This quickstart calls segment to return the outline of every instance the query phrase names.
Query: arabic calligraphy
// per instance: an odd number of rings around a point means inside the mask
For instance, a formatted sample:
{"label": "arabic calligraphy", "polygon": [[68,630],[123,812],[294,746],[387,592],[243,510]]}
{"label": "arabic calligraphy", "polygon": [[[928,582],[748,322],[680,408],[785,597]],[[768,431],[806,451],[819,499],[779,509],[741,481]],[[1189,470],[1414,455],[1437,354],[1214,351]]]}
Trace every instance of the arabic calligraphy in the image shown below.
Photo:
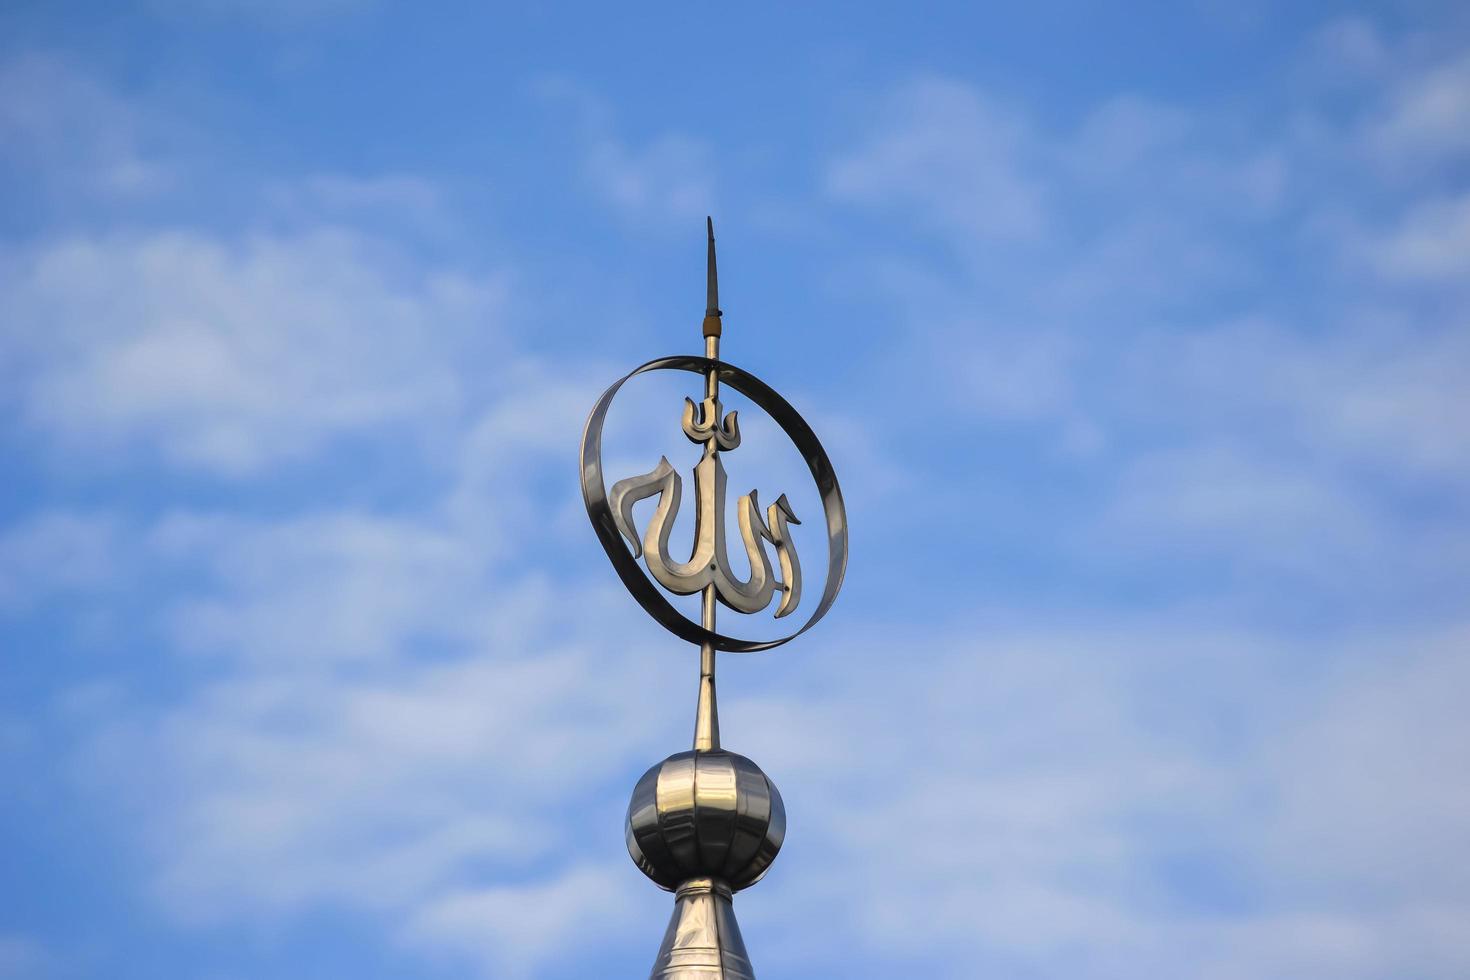
{"label": "arabic calligraphy", "polygon": [[[725,414],[718,398],[706,398],[700,404],[686,398],[681,428],[692,442],[704,444],[705,454],[693,470],[695,490],[695,532],[689,560],[679,562],[670,555],[670,539],[682,496],[682,478],[664,456],[650,472],[618,481],[609,491],[608,502],[617,528],[630,543],[635,559],[642,556],[653,579],[674,594],[689,595],[713,584],[719,601],[740,613],[753,614],[766,608],[778,590],[782,595],[775,614],[778,619],[794,611],[801,598],[801,567],[788,525],[800,524],[784,493],[762,512],[755,489],[738,497],[736,515],[751,573],[743,580],[730,568],[725,519],[727,477],[719,452],[736,449],[741,442],[736,411]],[[633,505],[649,497],[658,497],[656,508],[640,541],[633,517]],[[775,573],[766,544],[773,546],[779,578]]]}

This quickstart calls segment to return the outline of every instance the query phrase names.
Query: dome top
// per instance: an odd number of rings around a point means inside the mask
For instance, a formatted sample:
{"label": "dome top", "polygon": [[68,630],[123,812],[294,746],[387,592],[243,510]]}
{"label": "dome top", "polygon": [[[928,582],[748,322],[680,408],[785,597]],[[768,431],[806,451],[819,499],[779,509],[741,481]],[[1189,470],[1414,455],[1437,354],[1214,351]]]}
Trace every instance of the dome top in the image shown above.
{"label": "dome top", "polygon": [[692,878],[713,878],[737,892],[762,878],[784,842],[785,812],[779,792],[761,769],[746,757],[725,750],[680,752],[649,769],[637,783],[629,806],[626,825],[627,847],[636,865],[658,885],[671,891]]}

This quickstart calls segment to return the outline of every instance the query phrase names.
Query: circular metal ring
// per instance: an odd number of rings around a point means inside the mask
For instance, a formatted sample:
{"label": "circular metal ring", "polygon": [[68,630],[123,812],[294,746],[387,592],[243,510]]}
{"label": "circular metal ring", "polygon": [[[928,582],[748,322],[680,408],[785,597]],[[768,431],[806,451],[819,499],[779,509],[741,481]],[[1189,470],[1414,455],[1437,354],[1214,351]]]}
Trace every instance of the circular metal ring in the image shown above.
{"label": "circular metal ring", "polygon": [[[709,641],[716,649],[731,652],[754,652],[778,647],[808,630],[828,612],[843,582],[847,559],[847,522],[842,495],[831,462],[812,429],[781,395],[753,375],[726,362],[690,355],[663,357],[642,365],[612,384],[597,401],[584,428],[580,454],[582,491],[587,510],[597,536],[622,581],[646,612],[676,635],[698,645]],[[828,534],[828,571],[820,601],[808,620],[796,631],[774,640],[747,640],[708,630],[684,616],[662,593],[631,554],[615,524],[608,501],[601,463],[601,438],[607,413],[619,389],[634,376],[659,370],[679,370],[705,376],[712,369],[717,371],[720,382],[744,395],[776,421],[802,455],[814,479],[822,501]]]}

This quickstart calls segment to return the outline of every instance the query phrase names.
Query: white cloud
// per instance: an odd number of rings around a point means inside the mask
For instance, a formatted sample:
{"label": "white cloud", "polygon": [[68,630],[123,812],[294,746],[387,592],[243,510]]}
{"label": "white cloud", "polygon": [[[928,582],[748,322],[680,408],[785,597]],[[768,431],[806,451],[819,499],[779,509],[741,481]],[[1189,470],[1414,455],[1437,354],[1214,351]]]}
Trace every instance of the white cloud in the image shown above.
{"label": "white cloud", "polygon": [[611,205],[629,216],[649,219],[662,224],[681,225],[697,221],[714,210],[713,180],[710,176],[712,157],[706,144],[681,135],[666,134],[641,147],[630,147],[614,137],[599,138],[589,151],[587,171],[592,184]]}
{"label": "white cloud", "polygon": [[[1436,909],[1465,911],[1470,890],[1470,862],[1446,857],[1470,852],[1470,787],[1452,775],[1470,738],[1470,725],[1459,695],[1470,680],[1470,628],[1458,626],[1439,633],[1395,638],[1393,658],[1345,665],[1328,679],[1318,708],[1304,713],[1301,724],[1261,764],[1263,771],[1290,788],[1278,800],[1279,837],[1268,842],[1261,856],[1263,868],[1282,876],[1282,889],[1304,891],[1321,901],[1364,899],[1397,906],[1406,914],[1426,916]],[[1461,968],[1470,961],[1470,947],[1461,949]],[[1457,942],[1470,946],[1462,934]]]}
{"label": "white cloud", "polygon": [[320,221],[324,217],[366,228],[380,227],[386,222],[397,222],[400,227],[440,235],[450,232],[455,228],[454,209],[441,185],[419,176],[408,174],[355,175],[338,173],[323,173],[310,176],[274,182],[266,185],[264,198],[285,217]]}
{"label": "white cloud", "polygon": [[[360,231],[324,229],[234,239],[189,232],[70,237],[8,255],[2,279],[15,402],[30,426],[69,445],[152,450],[174,467],[242,475],[296,460],[326,464],[339,441],[440,433],[432,484],[408,502],[320,504],[271,517],[178,509],[152,524],[139,558],[183,583],[139,614],[189,659],[162,702],[115,687],[77,692],[67,715],[85,733],[81,773],[95,799],[127,802],[110,826],[144,862],[153,891],[174,917],[244,925],[330,908],[363,914],[410,950],[465,959],[488,976],[530,975],[629,939],[651,949],[662,923],[628,912],[637,895],[667,905],[618,855],[620,810],[639,768],[685,743],[689,663],[639,648],[655,633],[610,581],[589,587],[561,559],[563,518],[589,548],[566,459],[595,385],[500,344],[495,386],[469,391],[464,338],[502,315],[502,288],[426,267]],[[1466,806],[1454,750],[1468,737],[1453,694],[1465,687],[1464,633],[1395,626],[1355,638],[1294,639],[1266,624],[1230,629],[1156,609],[1063,628],[1047,610],[1001,635],[984,609],[945,625],[910,591],[913,634],[885,635],[863,608],[838,607],[852,627],[762,666],[766,696],[726,686],[726,738],[766,767],[786,793],[792,824],[786,855],[740,912],[758,961],[829,974],[835,962],[922,962],[933,976],[1005,975],[1357,977],[1467,971]],[[1264,261],[1219,228],[1272,218],[1292,171],[1271,142],[1200,150],[1193,114],[1133,98],[1108,99],[1072,133],[1048,134],[1022,112],[962,83],[923,79],[896,92],[886,115],[827,174],[830,199],[917,217],[964,250],[1025,241],[1048,258],[1032,269],[921,271],[913,334],[944,323],[942,341],[898,376],[923,398],[859,400],[847,425],[883,434],[864,465],[893,469],[885,449],[923,429],[968,452],[976,418],[1046,428],[1118,483],[1088,482],[1073,563],[1108,532],[1168,556],[1247,564],[1250,581],[1215,602],[1271,591],[1270,561],[1359,582],[1369,564],[1422,583],[1454,566],[1452,517],[1404,533],[1372,485],[1386,472],[1416,493],[1464,476],[1464,342],[1442,324],[1416,322],[1375,293],[1360,316],[1297,323],[1268,310],[1223,324],[1180,313],[1197,287],[1246,282]],[[612,206],[635,220],[680,221],[708,205],[702,146],[671,135],[635,145],[592,131],[589,176]],[[55,514],[12,529],[0,544],[0,599],[106,579],[110,520]],[[413,209],[437,199],[433,186],[399,178],[313,182],[300,193],[352,221],[362,207]],[[1441,277],[1459,226],[1410,209],[1397,255]],[[1073,225],[1064,202],[1105,198],[1098,229]],[[869,574],[914,577],[913,556],[868,556]],[[834,930],[814,943],[804,910],[818,910]],[[1046,518],[1071,519],[1041,493],[1027,503]],[[972,492],[975,476],[949,474],[956,498]],[[920,520],[950,517],[930,498]]]}
{"label": "white cloud", "polygon": [[454,353],[474,341],[487,353],[495,343],[493,326],[505,297],[501,284],[406,266],[389,248],[349,231],[322,229],[287,237],[253,236],[238,243],[184,231],[58,241],[10,256],[2,271],[9,345],[19,366],[21,410],[26,421],[74,447],[148,445],[176,464],[228,474],[245,474],[310,453],[337,437],[453,418],[463,405],[460,379],[450,365]]}
{"label": "white cloud", "polygon": [[116,574],[116,551],[119,536],[116,524],[112,519],[99,515],[53,511],[35,515],[0,531],[0,611],[22,608],[51,594],[87,589],[103,585]]}
{"label": "white cloud", "polygon": [[414,915],[403,930],[407,944],[468,955],[480,964],[484,975],[511,980],[539,975],[546,966],[580,957],[592,960],[606,960],[608,947],[632,930],[643,929],[652,937],[653,931],[630,916],[629,893],[643,884],[619,866],[586,865],[549,880],[523,886],[500,886],[450,893]]}
{"label": "white cloud", "polygon": [[[362,676],[299,665],[274,671],[255,671],[203,688],[175,710],[103,726],[88,763],[90,780],[105,785],[122,758],[147,757],[153,762],[131,793],[118,787],[141,821],[124,832],[148,847],[158,896],[180,919],[274,918],[323,903],[376,911],[424,909],[471,882],[561,866],[578,853],[575,832],[562,815],[602,793],[610,778],[638,763],[645,735],[637,721],[653,704],[616,677],[631,668],[585,641],[527,649],[485,647],[442,664],[402,662]],[[617,842],[616,809],[607,808],[606,842]]]}
{"label": "white cloud", "polygon": [[[621,905],[603,900],[638,883],[631,864],[618,876],[581,868],[589,853],[617,854],[623,783],[659,755],[657,736],[684,727],[667,709],[684,689],[675,670],[651,670],[648,652],[605,636],[638,636],[639,616],[611,582],[597,588],[564,581],[552,595],[534,558],[518,547],[513,566],[496,557],[495,526],[461,525],[452,502],[464,496],[451,486],[439,507],[395,518],[331,512],[267,522],[174,515],[147,537],[155,557],[187,572],[192,584],[165,607],[181,651],[208,650],[217,660],[209,676],[171,704],[152,704],[121,695],[76,700],[75,721],[92,733],[77,764],[83,785],[122,817],[115,831],[146,858],[152,891],[173,917],[184,923],[277,921],[316,907],[347,908],[404,923],[397,937],[415,950],[481,963],[487,976],[523,975],[566,954],[564,935],[591,936],[588,925],[565,922],[534,903],[554,892],[573,896],[560,904],[608,922]],[[498,465],[534,474],[545,449],[535,440],[500,451]],[[466,915],[491,910],[498,917],[470,931]],[[533,524],[545,524],[545,504],[523,510]],[[597,822],[593,841],[584,840],[583,814]],[[150,759],[145,773],[129,760]]]}
{"label": "white cloud", "polygon": [[1426,201],[1415,206],[1405,217],[1400,225],[1377,240],[1368,242],[1369,258],[1384,274],[1401,280],[1462,285],[1470,278],[1470,193],[1459,196]]}
{"label": "white cloud", "polygon": [[63,58],[33,53],[0,62],[0,159],[16,162],[46,183],[66,193],[80,192],[104,197],[131,196],[156,192],[169,185],[171,172],[147,149],[161,130],[161,124],[134,100],[117,92]]}
{"label": "white cloud", "polygon": [[[184,648],[287,661],[333,657],[374,660],[388,656],[411,640],[460,640],[490,613],[511,617],[535,596],[517,595],[515,602],[489,601],[484,613],[467,622],[463,613],[474,605],[474,590],[482,587],[487,555],[449,527],[348,513],[330,513],[261,525],[177,517],[158,530],[159,543],[178,557],[190,557],[219,575],[226,592],[183,601],[172,616],[173,633]],[[283,582],[298,583],[301,588],[281,588]]]}
{"label": "white cloud", "polygon": [[1470,149],[1470,56],[1462,55],[1454,58],[1407,65],[1397,70],[1387,98],[1379,112],[1366,129],[1366,138],[1369,149],[1389,161],[1398,164],[1415,161],[1461,159],[1464,152]]}
{"label": "white cloud", "polygon": [[[1402,494],[1457,494],[1470,468],[1459,433],[1468,382],[1459,303],[1433,311],[1361,274],[1363,253],[1410,282],[1453,282],[1459,203],[1416,189],[1402,224],[1380,239],[1324,240],[1319,231],[1345,198],[1369,212],[1379,205],[1339,171],[1300,184],[1311,149],[1361,167],[1362,116],[1335,123],[1312,148],[1293,142],[1292,124],[1176,110],[1131,98],[1105,102],[1073,133],[1047,133],[1012,108],[1009,137],[982,142],[985,92],[949,84],[950,127],[886,119],[831,171],[839,196],[877,212],[910,205],[962,255],[978,254],[990,239],[962,195],[1014,145],[1056,230],[1025,264],[989,252],[956,270],[916,263],[887,278],[906,336],[939,334],[911,364],[884,357],[885,379],[926,394],[886,420],[899,441],[920,426],[956,434],[999,425],[1063,434],[1085,418],[1105,433],[1088,454],[1082,518],[1027,498],[1044,534],[1079,534],[1060,550],[1065,563],[1102,552],[1108,577],[1123,579],[1139,552],[1161,555],[1194,614],[1113,615],[1073,634],[1034,620],[1007,637],[986,631],[994,610],[975,610],[965,633],[850,639],[834,672],[800,694],[729,706],[756,741],[739,747],[763,761],[790,800],[804,803],[761,906],[823,908],[832,920],[859,923],[867,956],[933,975],[1304,976],[1459,975],[1470,961],[1470,944],[1452,925],[1470,909],[1464,852],[1464,797],[1447,748],[1466,742],[1452,696],[1464,667],[1464,629],[1419,625],[1420,602],[1442,602],[1470,558],[1459,508],[1406,508]],[[1216,632],[1224,606],[1268,597],[1286,577],[1286,601],[1387,595],[1388,624],[1372,636],[1317,629],[1311,641],[1268,626]],[[1448,103],[1445,65],[1393,91],[1422,94],[1413,139],[1448,153],[1455,139],[1431,125]],[[763,913],[752,927],[809,970],[821,963],[794,930]],[[1311,283],[1312,303],[1276,290],[1279,261]],[[1361,72],[1379,71],[1378,54],[1361,34],[1336,40],[1358,46]],[[1374,618],[1349,602],[1331,606],[1341,622]],[[1218,310],[1238,304],[1250,313],[1222,323]],[[1173,574],[1201,556],[1209,574]]]}
{"label": "white cloud", "polygon": [[1350,571],[1343,563],[1361,563],[1381,542],[1381,530],[1360,499],[1335,480],[1300,464],[1218,445],[1145,455],[1131,460],[1111,494],[1112,503],[1106,520],[1114,526],[1110,540],[1122,552],[1166,552],[1180,557],[1197,548],[1222,560],[1247,561],[1335,577]]}
{"label": "white cloud", "polygon": [[1389,53],[1385,39],[1371,21],[1361,16],[1348,16],[1330,22],[1318,31],[1310,43],[1307,54],[1307,64],[1314,75],[1333,81],[1359,81],[1365,76],[1370,77],[1387,67]]}
{"label": "white cloud", "polygon": [[1132,96],[1112,98],[1089,113],[1078,131],[1073,157],[1081,178],[1115,177],[1128,171],[1149,168],[1160,153],[1188,153],[1190,139],[1198,135],[1188,113],[1177,107]]}
{"label": "white cloud", "polygon": [[[604,637],[637,635],[637,617],[615,588],[547,591],[535,572],[484,569],[474,537],[436,534],[327,516],[263,528],[231,523],[201,529],[177,520],[160,532],[179,560],[208,555],[200,582],[211,597],[178,603],[186,624],[198,623],[200,602],[218,619],[206,633],[186,633],[188,643],[212,642],[224,657],[219,679],[195,687],[175,706],[134,704],[112,698],[81,710],[94,734],[80,763],[83,783],[127,817],[117,831],[148,857],[153,892],[179,921],[272,921],[318,907],[348,908],[401,921],[400,939],[417,950],[482,963],[486,976],[524,975],[567,954],[566,936],[591,937],[591,922],[614,922],[622,902],[605,900],[638,885],[631,864],[618,875],[577,869],[588,853],[617,855],[623,783],[660,753],[655,740],[681,721],[667,710],[682,689],[676,671],[651,669],[647,653]],[[466,917],[481,910],[496,916],[473,927]],[[590,842],[577,813],[597,822]],[[574,911],[584,922],[557,919],[557,909]],[[564,897],[555,907],[537,904],[553,894]],[[127,762],[149,758],[146,774]]]}
{"label": "white cloud", "polygon": [[838,199],[863,202],[891,213],[900,208],[913,209],[931,225],[984,239],[1035,239],[1043,233],[1048,220],[1044,189],[1028,172],[1031,133],[1026,123],[1004,106],[969,85],[929,77],[901,87],[885,105],[876,134],[832,165],[827,176],[827,191]]}
{"label": "white cloud", "polygon": [[[1466,664],[1463,632],[1290,642],[1258,634],[1211,634],[1195,622],[1152,621],[1004,634],[931,632],[912,637],[847,638],[821,655],[846,664],[835,680],[802,696],[739,700],[726,707],[747,734],[739,749],[762,761],[797,813],[785,853],[765,885],[748,927],[788,955],[791,969],[855,943],[861,955],[926,966],[926,976],[972,976],[977,968],[1042,976],[1070,975],[1083,962],[1089,975],[1311,976],[1372,977],[1405,970],[1452,976],[1470,964],[1470,940],[1449,925],[1470,910],[1464,862],[1443,859],[1465,851],[1467,801],[1453,750],[1466,736],[1453,694]],[[843,932],[815,948],[795,938],[806,925],[773,916],[776,908],[820,908]],[[862,654],[870,647],[911,651],[902,663]],[[1402,663],[1381,663],[1384,643],[1405,649]],[[1178,876],[1212,876],[1204,887]]]}
{"label": "white cloud", "polygon": [[[178,922],[272,923],[310,909],[343,908],[404,923],[393,938],[422,953],[463,957],[493,975],[530,971],[565,954],[567,925],[518,911],[553,895],[607,922],[639,875],[621,863],[622,881],[585,857],[617,855],[623,776],[656,759],[653,736],[685,725],[666,710],[676,672],[647,670],[645,651],[606,643],[607,630],[645,625],[610,586],[547,582],[574,494],[541,494],[549,470],[561,476],[595,386],[575,364],[552,371],[504,337],[505,280],[438,268],[362,229],[385,214],[436,223],[445,211],[441,188],[409,174],[373,178],[322,176],[266,185],[264,200],[290,215],[286,232],[211,233],[187,229],[75,234],[13,246],[0,259],[5,389],[17,423],[44,437],[63,465],[91,475],[153,464],[224,477],[264,476],[288,463],[323,467],[348,443],[413,453],[427,483],[391,514],[369,503],[260,516],[226,502],[214,511],[163,506],[156,517],[36,515],[0,538],[0,603],[19,607],[48,592],[94,587],[122,573],[178,576],[174,590],[131,611],[130,623],[193,660],[194,680],[170,700],[154,701],[127,684],[90,685],[62,699],[61,713],[84,738],[75,764],[90,799],[117,808],[113,831],[144,860],[149,890]],[[676,139],[636,152],[606,141],[589,166],[613,205],[647,217],[705,205],[704,189],[675,180],[681,150]],[[0,121],[15,132],[47,122],[15,97]],[[590,849],[574,813],[599,813],[600,846]],[[471,937],[465,913],[485,908],[498,916]]]}
{"label": "white cloud", "polygon": [[617,117],[611,106],[593,90],[564,75],[539,78],[534,87],[535,93],[559,110],[571,113],[583,177],[596,198],[625,219],[642,226],[685,228],[715,211],[718,163],[708,143],[678,131],[664,131],[641,141],[629,139],[618,131]]}
{"label": "white cloud", "polygon": [[1258,444],[1275,440],[1307,465],[1326,463],[1374,464],[1399,471],[1414,479],[1470,476],[1470,450],[1454,435],[1467,409],[1459,393],[1470,380],[1470,358],[1464,333],[1438,324],[1407,322],[1402,314],[1368,310],[1333,324],[1331,333],[1316,336],[1273,319],[1245,319],[1183,336],[1158,335],[1133,346],[1126,400],[1130,417],[1138,421],[1160,404],[1171,404],[1193,431],[1233,432]]}
{"label": "white cloud", "polygon": [[[617,853],[624,782],[660,755],[656,737],[684,727],[666,708],[684,688],[675,670],[652,670],[637,644],[607,644],[607,635],[636,636],[642,620],[611,581],[596,587],[562,579],[554,593],[544,580],[557,548],[548,531],[561,501],[536,492],[547,471],[563,472],[577,421],[527,403],[525,384],[546,391],[544,368],[521,360],[480,416],[460,425],[445,485],[427,488],[427,501],[400,515],[334,509],[267,520],[183,511],[164,517],[144,538],[147,561],[182,572],[188,581],[159,610],[178,651],[212,656],[208,677],[168,705],[115,696],[76,700],[77,723],[93,732],[78,763],[84,786],[125,816],[117,831],[147,859],[151,889],[178,922],[271,922],[320,907],[346,908],[402,923],[394,938],[415,951],[481,965],[485,976],[527,975],[567,955],[569,935],[588,941],[605,933],[555,915],[557,907],[603,924],[614,920],[639,878],[630,864],[619,877],[584,861]],[[564,401],[578,407],[586,400],[575,379],[559,378]],[[581,813],[598,819],[591,847]],[[483,910],[496,916],[471,928],[470,917]],[[126,762],[149,758],[146,774]]]}
{"label": "white cloud", "polygon": [[[1086,458],[1107,442],[1117,459],[1141,436],[1180,450],[1201,443],[1267,444],[1283,455],[1296,453],[1319,485],[1345,477],[1322,469],[1374,464],[1406,468],[1414,479],[1461,478],[1470,468],[1457,432],[1466,380],[1457,300],[1428,317],[1400,285],[1454,285],[1469,246],[1464,200],[1432,192],[1410,195],[1402,220],[1370,233],[1369,206],[1345,219],[1342,202],[1367,200],[1360,188],[1334,187],[1354,163],[1363,116],[1336,121],[1312,142],[1300,139],[1294,119],[1242,121],[1225,111],[1195,112],[1133,96],[1105,98],[1073,132],[1048,132],[1016,108],[993,108],[993,96],[960,82],[927,79],[899,86],[892,101],[904,110],[878,117],[871,135],[831,165],[829,185],[843,200],[889,214],[898,201],[911,206],[969,262],[948,269],[895,256],[878,259],[879,277],[864,267],[865,287],[899,304],[905,344],[920,353],[899,363],[909,384],[928,385],[953,412],[945,421],[1053,427],[1056,446],[1080,446]],[[986,246],[996,231],[975,220],[964,187],[982,187],[990,183],[1027,182],[1032,191],[997,195],[1045,203],[1053,225],[1025,257]],[[1275,288],[1283,262],[1313,281],[1311,303],[1284,296]],[[927,398],[892,418],[895,427],[932,424]],[[1234,307],[1244,313],[1220,323],[1218,310]],[[1302,182],[1310,167],[1332,175]],[[1424,69],[1435,78],[1453,66]]]}

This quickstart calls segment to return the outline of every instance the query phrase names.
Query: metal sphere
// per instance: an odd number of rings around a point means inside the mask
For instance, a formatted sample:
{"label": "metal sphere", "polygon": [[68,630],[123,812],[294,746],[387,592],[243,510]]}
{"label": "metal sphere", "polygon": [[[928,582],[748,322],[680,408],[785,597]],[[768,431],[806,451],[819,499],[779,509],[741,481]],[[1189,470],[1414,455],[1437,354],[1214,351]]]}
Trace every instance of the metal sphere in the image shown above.
{"label": "metal sphere", "polygon": [[629,806],[625,828],[629,854],[641,870],[659,886],[669,891],[694,878],[712,878],[737,891],[754,884],[764,875],[784,842],[785,812],[779,791],[758,766],[746,757],[722,750],[680,752],[649,769],[637,783]]}

